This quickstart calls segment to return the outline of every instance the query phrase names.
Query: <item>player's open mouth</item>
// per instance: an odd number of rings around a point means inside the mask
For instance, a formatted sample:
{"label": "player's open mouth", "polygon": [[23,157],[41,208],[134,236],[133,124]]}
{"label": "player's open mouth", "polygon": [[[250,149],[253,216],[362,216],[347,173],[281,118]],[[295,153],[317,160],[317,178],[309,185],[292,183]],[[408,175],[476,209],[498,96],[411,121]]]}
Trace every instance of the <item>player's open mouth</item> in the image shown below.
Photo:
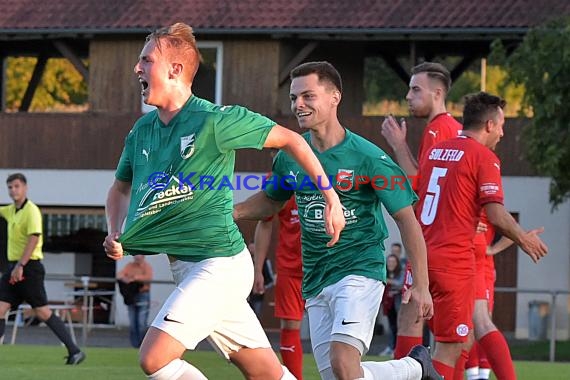
{"label": "player's open mouth", "polygon": [[311,112],[298,112],[297,115],[298,118],[301,118],[306,117],[311,115]]}
{"label": "player's open mouth", "polygon": [[141,78],[139,78],[139,81],[141,85],[141,94],[145,94],[144,93],[148,88],[149,87],[148,82]]}

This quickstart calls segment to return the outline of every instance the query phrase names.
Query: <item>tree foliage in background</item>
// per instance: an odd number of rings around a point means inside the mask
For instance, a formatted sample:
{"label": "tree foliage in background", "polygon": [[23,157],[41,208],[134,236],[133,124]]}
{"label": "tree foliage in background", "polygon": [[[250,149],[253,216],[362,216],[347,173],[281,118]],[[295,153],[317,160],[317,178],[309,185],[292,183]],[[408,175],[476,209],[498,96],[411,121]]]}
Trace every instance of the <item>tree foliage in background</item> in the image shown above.
{"label": "tree foliage in background", "polygon": [[[88,95],[87,84],[67,59],[49,59],[47,63],[39,85],[36,90],[29,111],[64,111],[68,109],[75,110],[86,104]],[[27,87],[38,59],[30,57],[8,57],[6,61],[6,111],[17,111],[20,106]]]}
{"label": "tree foliage in background", "polygon": [[[505,68],[498,65],[487,64],[486,92],[499,96],[507,100],[507,107],[504,114],[509,117],[515,117],[521,110],[522,99],[524,94],[524,85],[507,82],[509,73]],[[481,88],[481,72],[480,61],[477,61],[474,65],[464,72],[453,84],[447,99],[450,103],[463,104],[464,95],[479,92]]]}
{"label": "tree foliage in background", "polygon": [[[400,115],[407,115],[408,109],[405,99],[408,87],[380,57],[371,57],[365,60],[364,73],[365,104],[364,109],[365,114],[370,115],[385,114],[387,110]],[[525,86],[505,81],[509,74],[505,68],[490,61],[487,67],[486,91],[501,96],[507,100],[507,106],[505,112],[506,116],[511,117],[517,116],[521,108],[521,104]],[[476,60],[454,82],[447,98],[448,111],[457,116],[461,116],[463,105],[463,99],[466,94],[478,92],[481,88],[481,60]],[[463,57],[455,56],[435,57],[434,61],[441,63],[450,70],[460,62]],[[404,67],[410,67],[408,60],[400,58],[400,64]]]}
{"label": "tree foliage in background", "polygon": [[399,102],[403,100],[408,90],[408,85],[401,80],[397,75],[385,62],[381,57],[371,57],[365,60],[364,69],[364,78],[365,100],[371,103],[376,103],[385,100]]}
{"label": "tree foliage in background", "polygon": [[570,197],[570,45],[570,18],[565,18],[531,30],[522,42],[510,56],[505,55],[506,50],[499,41],[494,43],[492,57],[499,62],[503,62],[509,73],[505,82],[524,85],[525,89],[522,101],[522,112],[532,115],[531,123],[524,131],[525,153],[527,158],[541,176],[551,177],[550,190],[550,201],[553,209]]}

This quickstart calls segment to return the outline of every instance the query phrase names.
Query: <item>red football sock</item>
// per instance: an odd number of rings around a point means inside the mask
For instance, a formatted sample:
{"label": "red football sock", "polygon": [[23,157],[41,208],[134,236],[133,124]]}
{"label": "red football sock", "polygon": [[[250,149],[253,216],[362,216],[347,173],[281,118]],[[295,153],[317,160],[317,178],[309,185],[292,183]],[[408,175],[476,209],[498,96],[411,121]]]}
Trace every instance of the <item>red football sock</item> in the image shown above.
{"label": "red football sock", "polygon": [[516,380],[516,375],[513,364],[508,345],[503,335],[499,331],[495,330],[487,334],[478,340],[483,349],[486,353],[492,369],[498,380]]}
{"label": "red football sock", "polygon": [[397,337],[395,350],[394,351],[394,359],[400,359],[406,356],[414,346],[422,344],[422,337],[404,336],[398,335]]}
{"label": "red football sock", "polygon": [[432,361],[434,367],[439,374],[441,376],[445,379],[453,379],[455,370],[454,368],[436,360]]}
{"label": "red football sock", "polygon": [[453,379],[456,380],[464,380],[465,365],[469,357],[469,352],[465,350],[462,350],[460,355],[456,362],[456,367],[455,365]]}
{"label": "red football sock", "polygon": [[469,357],[465,364],[465,369],[473,368],[479,366],[479,351],[478,346],[479,346],[477,342],[474,342],[470,351],[469,352]]}
{"label": "red football sock", "polygon": [[298,380],[302,380],[303,352],[301,341],[300,330],[296,329],[281,329],[280,346],[280,351],[283,363]]}
{"label": "red football sock", "polygon": [[491,369],[491,367],[486,354],[485,351],[480,344],[476,342],[478,351],[479,363],[479,368],[482,369]]}

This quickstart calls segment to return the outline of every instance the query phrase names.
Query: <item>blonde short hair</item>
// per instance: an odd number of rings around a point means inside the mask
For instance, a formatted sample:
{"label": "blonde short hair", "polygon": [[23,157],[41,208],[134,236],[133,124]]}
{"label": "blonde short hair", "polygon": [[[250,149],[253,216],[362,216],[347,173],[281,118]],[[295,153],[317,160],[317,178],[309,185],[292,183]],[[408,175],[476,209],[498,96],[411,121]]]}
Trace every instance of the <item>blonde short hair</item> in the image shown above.
{"label": "blonde short hair", "polygon": [[180,59],[182,64],[190,68],[186,73],[190,82],[192,82],[197,71],[201,60],[201,56],[198,48],[196,42],[192,27],[182,22],[178,22],[169,26],[160,28],[154,31],[146,37],[146,43],[152,40],[156,41],[157,47],[161,54],[165,54],[171,59]]}

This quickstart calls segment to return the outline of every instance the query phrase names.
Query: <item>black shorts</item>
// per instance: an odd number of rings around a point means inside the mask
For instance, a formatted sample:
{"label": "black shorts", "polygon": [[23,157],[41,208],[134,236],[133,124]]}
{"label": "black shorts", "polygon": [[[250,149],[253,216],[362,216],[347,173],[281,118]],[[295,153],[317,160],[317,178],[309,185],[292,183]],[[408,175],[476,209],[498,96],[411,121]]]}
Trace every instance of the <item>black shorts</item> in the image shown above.
{"label": "black shorts", "polygon": [[43,264],[38,260],[30,260],[23,269],[23,274],[24,280],[12,285],[10,282],[11,273],[17,262],[10,262],[8,269],[2,276],[0,280],[0,301],[10,303],[12,308],[15,308],[23,302],[27,302],[33,308],[44,306],[48,304],[47,295],[44,284],[45,272]]}

